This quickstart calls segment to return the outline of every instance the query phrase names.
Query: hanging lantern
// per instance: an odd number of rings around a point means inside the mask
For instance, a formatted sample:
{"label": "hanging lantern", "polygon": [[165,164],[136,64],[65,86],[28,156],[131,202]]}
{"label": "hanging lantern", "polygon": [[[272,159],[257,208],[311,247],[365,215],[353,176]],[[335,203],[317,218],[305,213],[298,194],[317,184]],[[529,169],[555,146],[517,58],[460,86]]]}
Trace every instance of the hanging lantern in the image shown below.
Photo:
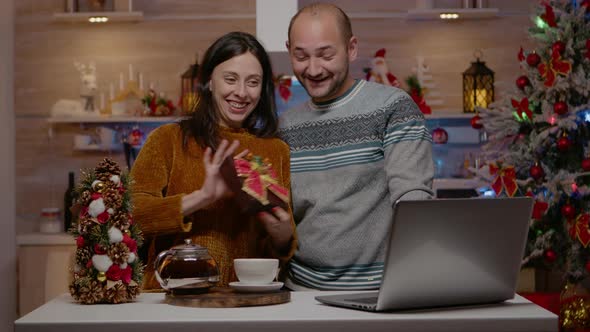
{"label": "hanging lantern", "polygon": [[199,69],[200,67],[198,63],[198,55],[196,55],[194,64],[190,65],[188,69],[181,75],[181,91],[180,106],[183,113],[187,115],[191,113],[195,110],[197,105],[199,101],[199,97],[197,93],[198,77]]}
{"label": "hanging lantern", "polygon": [[476,62],[472,62],[470,67],[463,73],[463,109],[464,113],[470,113],[475,112],[475,107],[487,108],[489,104],[494,101],[494,72],[487,67],[484,62],[480,61],[481,51],[476,51],[474,54],[476,58]]}

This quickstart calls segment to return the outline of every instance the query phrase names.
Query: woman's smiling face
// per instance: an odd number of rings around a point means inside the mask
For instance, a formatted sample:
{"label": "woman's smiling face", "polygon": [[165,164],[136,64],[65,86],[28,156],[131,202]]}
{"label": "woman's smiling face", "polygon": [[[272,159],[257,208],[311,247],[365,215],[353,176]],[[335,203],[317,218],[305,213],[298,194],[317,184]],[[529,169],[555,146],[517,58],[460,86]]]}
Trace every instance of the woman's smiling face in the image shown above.
{"label": "woman's smiling face", "polygon": [[209,87],[212,93],[213,99],[220,121],[220,125],[233,128],[240,128],[245,120],[252,112],[256,107],[261,97],[263,74],[262,66],[254,55],[247,51],[246,53],[236,56],[218,65],[213,71],[210,82]]}

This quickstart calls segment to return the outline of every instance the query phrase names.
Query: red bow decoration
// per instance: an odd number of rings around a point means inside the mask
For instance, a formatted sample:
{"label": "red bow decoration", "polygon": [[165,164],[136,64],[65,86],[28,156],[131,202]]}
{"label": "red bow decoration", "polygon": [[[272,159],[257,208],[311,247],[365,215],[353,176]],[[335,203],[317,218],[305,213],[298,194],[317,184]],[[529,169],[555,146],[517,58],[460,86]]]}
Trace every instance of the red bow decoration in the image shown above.
{"label": "red bow decoration", "polygon": [[518,53],[518,58],[519,62],[521,62],[525,60],[524,52],[522,47],[520,47],[520,49]]}
{"label": "red bow decoration", "polygon": [[567,75],[572,69],[572,64],[568,61],[562,60],[561,55],[558,50],[553,50],[551,58],[547,63],[541,63],[538,67],[539,72],[544,79],[545,79],[544,84],[547,87],[551,87],[555,83],[556,75],[557,74]]}
{"label": "red bow decoration", "polygon": [[527,97],[524,97],[520,102],[514,99],[511,99],[512,106],[516,109],[517,116],[519,121],[527,121],[525,120],[532,121],[533,119],[533,113],[529,108],[529,101]]}
{"label": "red bow decoration", "polygon": [[[540,200],[535,199],[535,202],[533,208],[532,214],[532,218],[535,220],[541,220],[543,216],[544,216],[549,207],[548,203]],[[533,193],[529,190],[526,194],[526,196],[531,197],[533,197]]]}
{"label": "red bow decoration", "polygon": [[575,227],[575,231],[578,239],[585,249],[590,243],[590,230],[589,226],[590,220],[590,215],[586,213],[579,215],[576,219]]}
{"label": "red bow decoration", "polygon": [[516,175],[515,170],[513,166],[503,167],[499,167],[493,163],[489,163],[489,171],[491,175],[497,175],[495,179],[492,182],[491,186],[498,197],[503,190],[504,190],[509,197],[513,197],[518,189],[518,186],[516,182]]}
{"label": "red bow decoration", "polygon": [[268,195],[269,190],[286,203],[289,201],[289,193],[287,189],[279,184],[276,173],[271,167],[267,160],[263,161],[261,157],[257,156],[253,156],[250,161],[242,158],[234,159],[235,168],[238,176],[241,177],[245,177],[242,188],[242,190],[258,200],[261,204],[265,205],[269,204]]}
{"label": "red bow decoration", "polygon": [[410,95],[411,97],[418,106],[420,110],[423,114],[431,114],[432,112],[431,107],[427,105],[422,95],[419,94],[416,89],[413,89]]}
{"label": "red bow decoration", "polygon": [[280,75],[275,81],[278,86],[279,95],[284,102],[288,102],[288,101],[292,95],[292,93],[290,89],[292,85],[292,81],[290,76],[284,75]]}
{"label": "red bow decoration", "polygon": [[555,27],[557,26],[556,21],[556,17],[552,7],[548,4],[545,4],[545,13],[541,15],[541,18],[551,27]]}

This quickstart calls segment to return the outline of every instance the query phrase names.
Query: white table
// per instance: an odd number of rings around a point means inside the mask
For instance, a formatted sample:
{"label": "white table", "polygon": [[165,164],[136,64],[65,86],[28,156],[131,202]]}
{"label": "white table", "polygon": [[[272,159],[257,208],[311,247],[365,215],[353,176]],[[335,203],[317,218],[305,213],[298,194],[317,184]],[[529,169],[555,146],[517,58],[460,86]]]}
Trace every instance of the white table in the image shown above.
{"label": "white table", "polygon": [[336,294],[344,292],[291,292],[291,302],[279,305],[235,308],[194,308],[174,306],[163,303],[164,293],[146,293],[139,296],[134,303],[114,305],[77,305],[68,294],[61,295],[15,322],[15,332],[96,332],[100,331],[117,332],[171,332],[192,331],[271,332],[354,331],[534,331],[557,331],[558,321],[557,316],[517,295],[515,299],[500,304],[423,310],[416,310],[391,313],[373,313],[322,305],[313,298],[318,295]]}

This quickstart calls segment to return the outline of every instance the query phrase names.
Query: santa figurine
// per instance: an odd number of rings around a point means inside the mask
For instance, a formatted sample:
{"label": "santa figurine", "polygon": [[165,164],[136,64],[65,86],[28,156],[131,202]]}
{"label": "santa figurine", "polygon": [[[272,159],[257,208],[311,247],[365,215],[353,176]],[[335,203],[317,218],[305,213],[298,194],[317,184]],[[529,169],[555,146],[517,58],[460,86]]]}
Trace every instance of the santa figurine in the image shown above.
{"label": "santa figurine", "polygon": [[400,87],[400,84],[396,77],[389,71],[388,66],[385,60],[385,55],[386,51],[383,47],[376,52],[374,57],[371,62],[371,66],[367,72],[366,76],[366,80],[396,87]]}

